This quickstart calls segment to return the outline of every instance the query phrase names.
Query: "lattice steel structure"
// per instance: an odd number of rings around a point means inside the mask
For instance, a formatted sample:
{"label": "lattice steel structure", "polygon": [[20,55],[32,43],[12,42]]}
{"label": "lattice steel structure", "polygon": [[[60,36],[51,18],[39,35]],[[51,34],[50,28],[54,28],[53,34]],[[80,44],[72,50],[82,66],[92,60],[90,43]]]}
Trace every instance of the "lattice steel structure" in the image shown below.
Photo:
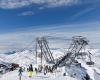
{"label": "lattice steel structure", "polygon": [[64,56],[59,58],[56,62],[54,66],[53,64],[52,70],[54,70],[58,67],[60,67],[66,65],[66,64],[71,65],[71,63],[75,61],[75,58],[79,55],[81,50],[83,49],[85,49],[83,48],[87,46],[89,41],[84,37],[80,36],[74,36],[76,37],[72,37],[72,42],[69,48],[67,54],[66,52],[66,56],[65,54]]}
{"label": "lattice steel structure", "polygon": [[46,62],[50,63],[54,63],[54,59],[52,55],[52,51],[51,53],[49,46],[48,47],[48,43],[45,37],[40,37],[42,38],[37,38],[36,41],[36,56],[37,58],[38,50],[40,50],[41,56],[41,65],[42,63],[42,59],[45,58]]}

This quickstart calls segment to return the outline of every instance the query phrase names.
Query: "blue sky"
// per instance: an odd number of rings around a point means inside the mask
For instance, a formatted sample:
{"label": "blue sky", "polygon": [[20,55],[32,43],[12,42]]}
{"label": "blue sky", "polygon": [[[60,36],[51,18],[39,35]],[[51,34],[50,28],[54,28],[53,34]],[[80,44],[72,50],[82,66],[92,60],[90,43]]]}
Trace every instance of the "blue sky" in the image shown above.
{"label": "blue sky", "polygon": [[[100,39],[99,35],[100,33],[100,0],[19,0],[0,0],[0,40],[0,45],[1,51],[7,49],[5,50],[13,49],[22,48],[24,47],[31,42],[32,39],[37,37],[40,36],[47,36],[60,37],[64,39],[65,38],[70,38],[75,35],[80,35],[88,37],[91,41],[92,43],[96,44],[100,43],[99,41]],[[61,44],[60,45],[61,47]]]}
{"label": "blue sky", "polygon": [[[42,27],[47,27],[49,25],[50,27],[54,27],[51,25],[60,25],[67,24],[65,25],[73,24],[88,23],[92,22],[96,22],[100,20],[100,15],[99,17],[100,11],[100,1],[98,0],[83,0],[85,1],[81,0],[62,0],[61,3],[62,1],[61,5],[57,4],[56,5],[57,1],[56,2],[54,5],[51,5],[50,2],[47,2],[49,6],[53,6],[51,7],[49,7],[45,5],[46,3],[45,4],[41,2],[40,4],[38,0],[36,4],[34,0],[32,4],[27,5],[26,3],[24,6],[21,4],[19,5],[17,4],[13,6],[14,3],[18,3],[18,0],[11,0],[11,1],[5,0],[1,0],[1,1],[5,1],[5,5],[2,5],[4,3],[2,2],[1,6],[0,11],[0,32],[7,33],[7,32],[16,31],[22,29]],[[23,2],[28,0],[24,0],[20,1],[24,4],[24,3],[26,2]],[[52,2],[52,4],[54,3],[53,1],[55,0],[48,0]],[[64,1],[66,2],[65,4],[63,3]],[[72,29],[76,28],[74,27],[74,25]],[[8,1],[8,5],[6,2]],[[13,1],[16,1],[14,2],[10,2]],[[43,1],[46,2],[45,0]],[[33,0],[29,0],[31,1]],[[80,27],[81,29],[81,26]]]}

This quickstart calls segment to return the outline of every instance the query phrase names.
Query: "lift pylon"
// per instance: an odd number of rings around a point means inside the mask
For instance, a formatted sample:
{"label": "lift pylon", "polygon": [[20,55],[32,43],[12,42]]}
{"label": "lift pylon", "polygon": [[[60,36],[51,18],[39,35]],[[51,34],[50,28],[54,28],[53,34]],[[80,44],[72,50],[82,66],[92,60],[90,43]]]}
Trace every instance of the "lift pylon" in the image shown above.
{"label": "lift pylon", "polygon": [[87,46],[89,41],[84,37],[80,36],[76,36],[72,38],[72,42],[69,48],[67,53],[62,57],[58,59],[58,61],[53,65],[52,70],[54,70],[58,67],[65,66],[66,64],[71,65],[71,63],[75,61],[75,59],[79,54],[82,49]]}
{"label": "lift pylon", "polygon": [[[41,61],[42,61],[42,58],[45,58],[46,62],[50,63],[54,63],[54,59],[52,55],[52,51],[51,53],[49,46],[48,47],[48,43],[45,37],[40,37],[42,38],[37,38],[36,41],[36,54],[37,56],[39,49],[41,53]],[[41,62],[41,63],[42,63],[42,62]]]}

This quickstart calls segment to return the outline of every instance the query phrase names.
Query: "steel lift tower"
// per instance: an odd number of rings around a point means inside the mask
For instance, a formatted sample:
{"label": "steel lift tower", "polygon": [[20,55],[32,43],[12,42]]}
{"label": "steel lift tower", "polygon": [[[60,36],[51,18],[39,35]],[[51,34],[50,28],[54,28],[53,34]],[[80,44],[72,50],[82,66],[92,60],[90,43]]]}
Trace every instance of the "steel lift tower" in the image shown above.
{"label": "steel lift tower", "polygon": [[70,65],[74,62],[76,57],[79,55],[81,50],[85,48],[83,47],[86,47],[87,46],[89,41],[84,37],[80,36],[74,36],[76,37],[72,37],[72,42],[69,48],[67,53],[62,57],[59,58],[53,66],[52,69],[53,70],[57,69],[57,67],[61,67],[66,65]]}
{"label": "steel lift tower", "polygon": [[49,47],[48,44],[48,43],[45,37],[40,37],[42,38],[37,38],[36,41],[36,58],[39,50],[40,50],[41,55],[40,53],[41,57],[41,65],[42,63],[42,62],[43,57],[46,61],[46,62],[50,63],[54,63],[55,62],[53,56],[52,57],[52,52],[51,52]]}

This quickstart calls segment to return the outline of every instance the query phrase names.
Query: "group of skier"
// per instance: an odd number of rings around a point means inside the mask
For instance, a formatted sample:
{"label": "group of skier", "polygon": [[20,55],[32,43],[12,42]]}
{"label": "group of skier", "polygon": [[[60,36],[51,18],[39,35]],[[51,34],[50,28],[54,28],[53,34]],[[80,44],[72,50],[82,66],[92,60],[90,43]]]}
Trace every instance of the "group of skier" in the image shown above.
{"label": "group of skier", "polygon": [[[52,73],[52,69],[51,66],[45,65],[44,66],[40,65],[38,67],[34,67],[34,70],[32,65],[31,63],[27,69],[27,74],[29,78],[31,78],[33,74],[33,70],[36,74],[39,73],[44,73],[45,76],[48,72]],[[19,74],[19,80],[21,80],[22,74],[25,70],[25,68],[21,67],[19,67],[19,72],[18,70]]]}
{"label": "group of skier", "polygon": [[35,72],[38,73],[39,73],[43,72],[45,76],[48,72],[52,73],[52,67],[47,65],[42,66],[40,65],[39,64],[38,68],[35,68]]}
{"label": "group of skier", "polygon": [[[33,67],[31,63],[28,69],[27,67],[28,77],[30,77],[31,79],[33,71]],[[20,66],[18,71],[19,75],[19,80],[21,80],[22,74],[25,70],[25,68],[21,67]]]}

